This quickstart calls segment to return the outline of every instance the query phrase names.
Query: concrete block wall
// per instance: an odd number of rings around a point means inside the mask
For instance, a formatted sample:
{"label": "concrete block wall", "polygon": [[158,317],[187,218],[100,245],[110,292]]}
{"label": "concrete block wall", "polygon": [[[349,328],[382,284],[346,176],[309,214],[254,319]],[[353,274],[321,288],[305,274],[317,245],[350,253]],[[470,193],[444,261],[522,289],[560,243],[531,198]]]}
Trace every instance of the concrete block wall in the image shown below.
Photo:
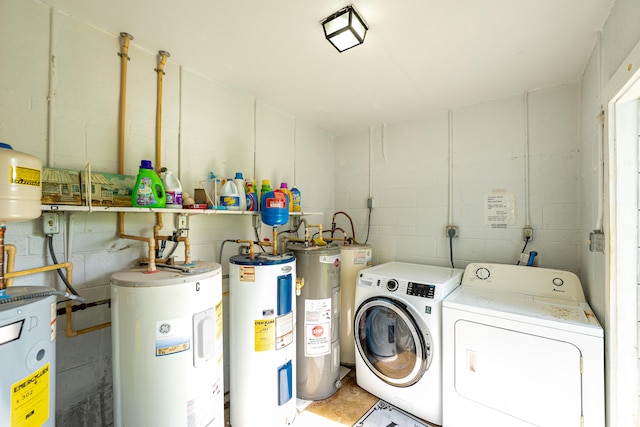
{"label": "concrete block wall", "polygon": [[[0,2],[0,53],[3,59],[0,69],[0,141],[12,144],[15,149],[40,158],[47,167],[82,169],[90,163],[93,171],[117,173],[118,115],[120,72],[120,37],[92,27],[35,0],[8,0]],[[210,189],[209,172],[228,179],[238,171],[255,180],[270,179],[273,187],[284,181],[302,189],[304,210],[320,213],[310,216],[309,222],[322,222],[333,209],[333,136],[243,92],[226,86],[171,61],[165,65],[162,132],[162,165],[178,175],[186,192],[202,187]],[[64,316],[58,316],[56,425],[97,427],[113,425],[111,354],[111,328],[68,338],[64,336]],[[138,258],[147,254],[145,243],[117,238],[117,214],[101,212],[81,213],[61,213],[61,232],[52,237],[57,260],[73,262],[73,286],[90,302],[109,298],[109,280],[112,273],[133,266]],[[134,38],[129,49],[125,135],[125,174],[136,175],[141,158],[155,160],[156,81],[157,51],[164,46],[137,46]],[[222,261],[223,273],[228,272],[228,257],[237,252],[237,244],[227,244],[220,259],[221,242],[226,239],[254,239],[251,217],[247,215],[190,216],[190,232],[193,260]],[[17,245],[16,269],[20,270],[52,263],[40,219],[8,224],[4,242]],[[156,216],[148,213],[126,213],[125,233],[150,237]],[[74,330],[110,321],[108,304],[74,313]],[[33,284],[64,287],[53,271],[16,279],[15,284]],[[165,214],[161,234],[168,235],[175,229],[175,214]],[[271,237],[271,227],[262,227],[261,236]],[[136,28],[122,28],[135,36]],[[175,253],[183,259],[182,247]],[[229,358],[225,357],[227,375]]]}
{"label": "concrete block wall", "polygon": [[[373,128],[368,132],[336,137],[335,207],[350,214],[357,226],[358,241],[365,241],[368,212],[366,202],[370,194],[374,200],[368,241],[374,246],[374,263],[396,260],[450,266],[449,241],[444,234],[450,215],[453,224],[459,227],[459,237],[453,239],[454,266],[463,267],[473,261],[516,263],[524,244],[522,230],[526,223],[525,196],[525,95],[518,95],[454,110],[451,114],[451,147],[449,143],[449,113],[445,112]],[[529,152],[529,224],[534,230],[534,237],[526,251],[535,250],[539,255],[535,265],[576,271],[580,270],[580,247],[584,242],[580,235],[579,85],[575,83],[531,92],[527,95]],[[485,215],[486,195],[498,191],[515,194],[515,219],[504,228],[495,228],[487,223]],[[449,180],[450,147],[451,151],[451,184]]]}

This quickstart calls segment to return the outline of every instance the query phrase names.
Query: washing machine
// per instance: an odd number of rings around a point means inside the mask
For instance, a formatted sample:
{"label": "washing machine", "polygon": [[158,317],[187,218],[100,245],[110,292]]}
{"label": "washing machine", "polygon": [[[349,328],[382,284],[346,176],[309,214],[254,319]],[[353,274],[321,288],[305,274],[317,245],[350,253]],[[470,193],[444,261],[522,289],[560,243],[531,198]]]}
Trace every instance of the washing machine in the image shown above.
{"label": "washing machine", "polygon": [[487,263],[472,263],[467,266],[461,286],[443,301],[444,364],[443,369],[443,419],[445,427],[467,427],[479,423],[496,427],[600,427],[605,425],[604,406],[604,351],[603,330],[585,298],[578,276],[568,271]]}
{"label": "washing machine", "polygon": [[460,284],[463,270],[458,269],[399,262],[389,262],[361,270],[358,276],[355,294],[354,335],[356,349],[355,356],[356,379],[359,386],[391,404],[431,423],[442,424],[442,361],[441,312],[442,300]]}

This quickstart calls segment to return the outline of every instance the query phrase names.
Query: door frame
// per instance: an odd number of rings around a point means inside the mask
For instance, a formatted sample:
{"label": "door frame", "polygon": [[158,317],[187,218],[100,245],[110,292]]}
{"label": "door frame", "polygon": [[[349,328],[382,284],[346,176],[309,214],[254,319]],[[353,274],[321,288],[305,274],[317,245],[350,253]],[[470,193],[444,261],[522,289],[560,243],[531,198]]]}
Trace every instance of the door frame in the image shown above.
{"label": "door frame", "polygon": [[640,42],[634,48],[603,89],[601,98],[605,113],[606,163],[606,183],[607,223],[605,229],[610,238],[606,241],[607,259],[605,269],[606,286],[605,351],[605,358],[607,426],[626,425],[638,425],[639,386],[638,351],[638,257],[639,245],[638,232],[639,210],[638,193],[639,167],[638,146],[640,83]]}

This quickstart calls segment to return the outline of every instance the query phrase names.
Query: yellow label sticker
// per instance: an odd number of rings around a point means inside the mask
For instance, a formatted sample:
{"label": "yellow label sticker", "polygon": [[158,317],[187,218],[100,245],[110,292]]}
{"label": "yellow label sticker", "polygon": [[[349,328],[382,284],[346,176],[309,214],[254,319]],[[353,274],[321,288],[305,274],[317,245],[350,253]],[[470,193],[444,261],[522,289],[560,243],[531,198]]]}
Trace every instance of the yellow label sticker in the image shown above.
{"label": "yellow label sticker", "polygon": [[49,419],[49,403],[50,397],[49,393],[50,379],[50,363],[48,363],[32,374],[17,382],[11,386],[11,427],[40,427]]}
{"label": "yellow label sticker", "polygon": [[269,351],[275,349],[275,328],[276,326],[275,319],[266,319],[262,320],[254,320],[255,341],[254,345],[255,351]]}
{"label": "yellow label sticker", "polygon": [[33,186],[40,186],[41,180],[41,174],[40,170],[28,168],[17,166],[12,165],[10,172],[10,183],[15,184],[19,184]]}
{"label": "yellow label sticker", "polygon": [[223,331],[223,303],[221,299],[218,304],[217,303],[215,307],[216,327],[216,339],[222,339]]}

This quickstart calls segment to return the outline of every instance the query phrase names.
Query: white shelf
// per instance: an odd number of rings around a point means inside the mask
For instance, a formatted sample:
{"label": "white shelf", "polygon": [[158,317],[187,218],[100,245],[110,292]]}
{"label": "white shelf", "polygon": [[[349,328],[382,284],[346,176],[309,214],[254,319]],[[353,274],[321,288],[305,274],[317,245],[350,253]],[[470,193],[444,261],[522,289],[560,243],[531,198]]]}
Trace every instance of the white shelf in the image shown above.
{"label": "white shelf", "polygon": [[[88,206],[66,205],[41,205],[41,211],[48,211],[73,212],[111,212],[116,213],[120,212],[129,213],[167,213],[195,215],[256,215],[260,212],[252,211],[218,210],[214,209],[185,209],[163,208],[117,207],[119,206]],[[290,216],[324,215],[322,212],[290,212]]]}

